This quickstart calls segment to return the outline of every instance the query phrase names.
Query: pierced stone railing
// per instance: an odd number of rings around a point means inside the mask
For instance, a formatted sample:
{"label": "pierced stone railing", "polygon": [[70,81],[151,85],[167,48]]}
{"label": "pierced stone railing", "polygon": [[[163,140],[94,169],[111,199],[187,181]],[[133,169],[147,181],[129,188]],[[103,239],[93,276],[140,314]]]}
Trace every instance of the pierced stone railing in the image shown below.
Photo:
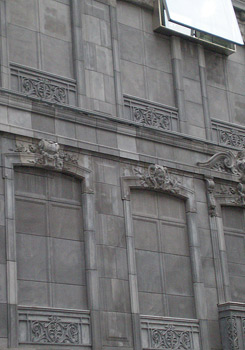
{"label": "pierced stone railing", "polygon": [[25,67],[15,64],[11,63],[10,67],[11,75],[11,89],[22,93],[27,96],[37,98],[43,101],[48,101],[54,103],[76,105],[76,85],[74,80],[70,79],[62,78],[57,76],[33,69]]}
{"label": "pierced stone railing", "polygon": [[89,311],[64,310],[58,309],[30,307],[18,307],[19,327],[19,344],[44,345],[49,345],[62,346],[66,345],[70,347],[77,346],[82,346],[89,350],[91,345],[90,328],[90,318]]}
{"label": "pierced stone railing", "polygon": [[168,317],[150,316],[141,316],[141,325],[142,347],[145,350],[157,349],[162,350],[200,350],[199,327],[198,320],[192,319],[184,319]]}
{"label": "pierced stone railing", "polygon": [[214,120],[212,122],[212,136],[214,141],[223,146],[228,146],[234,148],[241,149],[245,149],[245,128],[234,125],[229,123],[225,123]]}
{"label": "pierced stone railing", "polygon": [[223,304],[218,305],[219,313],[219,318],[220,328],[222,343],[222,350],[245,350],[245,303],[232,302],[228,302]]}
{"label": "pierced stone railing", "polygon": [[179,131],[179,127],[178,112],[176,108],[162,105],[158,103],[153,103],[153,102],[126,95],[124,95],[124,117],[129,120],[133,121],[143,126],[156,128],[160,130],[169,131]]}

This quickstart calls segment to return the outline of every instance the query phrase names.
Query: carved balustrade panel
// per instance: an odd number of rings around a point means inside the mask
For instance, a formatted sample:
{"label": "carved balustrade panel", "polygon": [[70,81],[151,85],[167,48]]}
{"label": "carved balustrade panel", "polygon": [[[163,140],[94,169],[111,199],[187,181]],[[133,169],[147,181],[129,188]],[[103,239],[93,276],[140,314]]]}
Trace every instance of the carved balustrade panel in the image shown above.
{"label": "carved balustrade panel", "polygon": [[245,350],[245,303],[229,302],[224,304],[219,305],[219,318],[221,335],[223,350]]}
{"label": "carved balustrade panel", "polygon": [[45,309],[43,308],[37,308],[19,307],[18,313],[19,315],[19,344],[34,344],[59,345],[80,346],[82,345],[90,347],[91,343],[90,334],[90,316],[88,311],[80,312],[73,311]]}
{"label": "carved balustrade panel", "polygon": [[178,122],[178,113],[176,108],[162,105],[157,103],[152,103],[152,102],[129,96],[124,95],[124,114],[126,118],[135,122],[143,126],[156,128],[160,130],[169,131],[179,131]]}
{"label": "carved balustrade panel", "polygon": [[39,71],[20,66],[15,64],[11,64],[11,88],[27,96],[37,98],[41,100],[50,102],[55,103],[76,105],[76,85],[74,80],[59,77]]}
{"label": "carved balustrade panel", "polygon": [[212,131],[213,139],[220,145],[227,146],[239,149],[245,149],[245,128],[239,127],[231,124],[219,122],[217,121],[212,121]]}
{"label": "carved balustrade panel", "polygon": [[170,350],[200,350],[199,328],[198,320],[186,319],[181,319],[165,317],[147,316],[141,316],[141,325],[142,345],[143,349],[147,350],[151,349]]}

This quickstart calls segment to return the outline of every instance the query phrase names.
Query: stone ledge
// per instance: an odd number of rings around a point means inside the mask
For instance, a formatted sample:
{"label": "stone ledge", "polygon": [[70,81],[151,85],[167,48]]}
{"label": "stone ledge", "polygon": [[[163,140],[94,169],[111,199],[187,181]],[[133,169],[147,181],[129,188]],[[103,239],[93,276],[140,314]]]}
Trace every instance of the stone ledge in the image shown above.
{"label": "stone ledge", "polygon": [[131,3],[135,5],[136,5],[147,8],[151,10],[155,9],[154,8],[154,0],[123,0],[123,1]]}

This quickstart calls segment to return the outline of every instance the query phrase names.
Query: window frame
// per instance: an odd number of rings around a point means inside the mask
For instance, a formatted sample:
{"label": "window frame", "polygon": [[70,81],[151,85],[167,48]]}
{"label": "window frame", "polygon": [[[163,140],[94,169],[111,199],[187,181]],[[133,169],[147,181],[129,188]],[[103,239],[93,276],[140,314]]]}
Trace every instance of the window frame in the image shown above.
{"label": "window frame", "polygon": [[[164,8],[163,0],[157,0],[154,4],[153,27],[153,29],[155,32],[170,36],[180,36],[181,38],[189,40],[189,41],[203,45],[204,47],[213,51],[229,55],[236,52],[236,45],[232,43],[233,47],[226,47],[222,45],[217,42],[208,41],[203,38],[185,34],[167,27],[165,26],[164,13],[165,9]],[[210,37],[215,38],[216,41],[220,40],[220,41],[224,40],[224,42],[230,43],[230,42],[208,34],[203,33],[205,32],[196,31],[197,33],[201,33],[201,35],[212,36]],[[183,28],[188,29],[188,27],[183,26]],[[171,22],[169,23],[176,24]]]}
{"label": "window frame", "polygon": [[[19,344],[19,330],[18,307],[17,280],[17,262],[16,241],[15,218],[14,171],[15,166],[29,166],[55,171],[74,176],[81,180],[82,209],[85,251],[85,261],[87,288],[87,292],[90,297],[88,299],[88,308],[90,313],[91,327],[92,330],[97,328],[98,316],[99,312],[97,306],[99,304],[97,260],[95,252],[96,246],[94,220],[95,213],[94,196],[94,182],[92,170],[75,163],[71,163],[65,161],[62,167],[54,161],[50,163],[46,163],[40,164],[35,153],[28,152],[29,148],[21,147],[19,151],[17,146],[16,152],[3,154],[3,158],[2,175],[4,180],[5,194],[6,198],[5,202],[6,228],[6,272],[8,319],[9,319],[8,332],[8,347],[18,348]],[[99,335],[92,331],[91,334],[91,345],[88,346],[89,349],[97,348],[98,344],[101,344],[101,339]],[[47,346],[43,345],[44,349],[50,349],[50,343]],[[29,143],[29,147],[35,147],[35,144]],[[56,348],[62,348],[62,345],[56,344]]]}

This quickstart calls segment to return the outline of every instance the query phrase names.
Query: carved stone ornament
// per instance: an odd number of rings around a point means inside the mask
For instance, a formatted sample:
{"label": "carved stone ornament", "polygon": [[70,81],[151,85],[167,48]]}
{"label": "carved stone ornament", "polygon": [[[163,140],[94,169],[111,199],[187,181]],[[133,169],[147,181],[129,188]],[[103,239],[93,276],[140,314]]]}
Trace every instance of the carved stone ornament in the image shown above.
{"label": "carved stone ornament", "polygon": [[55,316],[50,316],[48,321],[31,321],[31,342],[39,344],[70,344],[79,345],[80,341],[79,326],[77,323],[62,322],[60,318]]}
{"label": "carved stone ornament", "polygon": [[180,184],[176,177],[170,175],[167,168],[163,166],[153,164],[149,166],[147,170],[143,172],[139,169],[135,168],[134,171],[136,175],[140,178],[141,184],[144,187],[154,189],[159,189],[173,193],[179,193],[180,189]]}
{"label": "carved stone ornament", "polygon": [[230,316],[226,318],[226,322],[227,334],[228,340],[230,347],[231,350],[239,350],[238,336],[238,332],[237,327],[236,318]]}
{"label": "carved stone ornament", "polygon": [[225,145],[234,147],[238,148],[243,149],[245,148],[245,135],[241,133],[236,130],[232,129],[228,130],[220,130],[219,133],[219,139],[221,144],[225,144]]}
{"label": "carved stone ornament", "polygon": [[222,184],[223,185],[216,186],[215,192],[215,196],[218,197],[230,197],[230,203],[233,203],[239,205],[245,205],[245,185],[241,183],[237,184],[239,185],[234,186],[230,185],[226,185]]}
{"label": "carved stone ornament", "polygon": [[208,206],[210,216],[217,216],[216,206],[216,202],[214,194],[215,187],[215,183],[214,183],[213,179],[206,179],[207,188],[207,192]]}
{"label": "carved stone ornament", "polygon": [[197,165],[218,171],[234,175],[239,176],[240,182],[245,183],[245,151],[240,151],[236,153],[236,154],[230,151],[225,151],[227,152],[220,152],[212,156],[209,160],[205,162],[201,162],[197,163]]}
{"label": "carved stone ornament", "polygon": [[53,102],[64,103],[66,103],[67,99],[67,93],[65,88],[60,86],[56,85],[47,79],[39,78],[34,78],[22,77],[21,82],[21,88],[22,92],[29,96],[33,96],[41,99]]}
{"label": "carved stone ornament", "polygon": [[169,325],[171,326],[168,326],[163,329],[152,329],[151,332],[151,344],[153,349],[175,350],[194,350],[192,346],[191,345],[191,339],[190,332],[186,331],[181,331],[175,330],[175,326]]}
{"label": "carved stone ornament", "polygon": [[35,164],[53,168],[60,170],[64,168],[64,163],[69,163],[74,165],[78,165],[78,161],[71,155],[67,153],[60,150],[60,146],[57,142],[43,139],[37,145],[31,144],[26,145],[20,144],[15,150],[16,152],[27,153],[35,154],[35,158],[34,162]]}
{"label": "carved stone ornament", "polygon": [[153,108],[148,107],[144,108],[134,107],[133,110],[133,115],[134,121],[135,121],[143,125],[151,126],[159,128],[166,130],[169,130],[171,122],[170,115],[164,114],[162,114],[158,112]]}

